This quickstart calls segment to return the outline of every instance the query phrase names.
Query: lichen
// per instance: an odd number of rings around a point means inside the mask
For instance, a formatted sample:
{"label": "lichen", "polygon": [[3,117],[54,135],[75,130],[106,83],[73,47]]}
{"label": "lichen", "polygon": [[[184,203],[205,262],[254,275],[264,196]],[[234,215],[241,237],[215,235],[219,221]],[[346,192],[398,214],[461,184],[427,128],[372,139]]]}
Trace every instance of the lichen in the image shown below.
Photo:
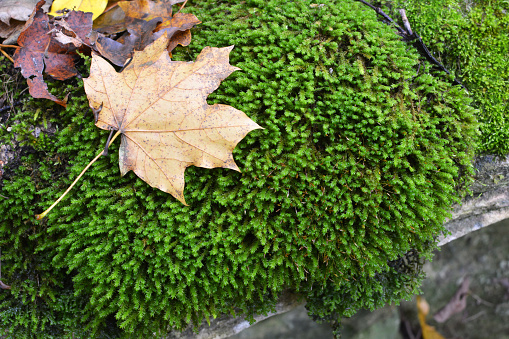
{"label": "lichen", "polygon": [[[5,220],[0,223],[0,243],[4,254],[5,277],[13,287],[14,295],[0,294],[0,327],[8,327],[11,334],[25,331],[41,334],[44,314],[67,315],[59,307],[58,287],[63,286],[75,296],[60,303],[73,306],[86,304],[77,311],[76,322],[55,321],[54,332],[65,333],[83,327],[100,337],[113,319],[123,331],[141,336],[164,333],[168,328],[182,329],[189,323],[199,324],[203,318],[233,312],[246,316],[269,311],[282,291],[288,289],[307,297],[309,309],[316,318],[350,316],[361,307],[372,308],[407,297],[417,290],[422,274],[402,270],[393,262],[413,251],[428,259],[452,204],[459,201],[470,181],[477,126],[467,93],[443,74],[433,72],[424,61],[369,9],[354,1],[322,1],[319,7],[308,1],[250,1],[204,1],[187,8],[204,22],[193,33],[192,45],[175,52],[174,59],[192,60],[205,45],[221,47],[234,44],[230,63],[242,69],[226,79],[208,101],[227,104],[241,110],[266,129],[251,132],[233,152],[242,173],[224,169],[187,168],[185,195],[189,208],[131,174],[119,177],[117,146],[93,166],[56,210],[39,225],[30,216],[45,209],[103,147],[107,135],[94,126],[80,79],[75,79],[69,106],[64,111],[52,103],[30,100],[19,115],[27,115],[41,104],[59,129],[39,151],[23,161],[31,165],[18,167],[4,182],[0,193],[13,198],[0,201]],[[35,321],[7,323],[5,318],[14,303],[38,308]],[[38,275],[26,276],[28,262]]]}

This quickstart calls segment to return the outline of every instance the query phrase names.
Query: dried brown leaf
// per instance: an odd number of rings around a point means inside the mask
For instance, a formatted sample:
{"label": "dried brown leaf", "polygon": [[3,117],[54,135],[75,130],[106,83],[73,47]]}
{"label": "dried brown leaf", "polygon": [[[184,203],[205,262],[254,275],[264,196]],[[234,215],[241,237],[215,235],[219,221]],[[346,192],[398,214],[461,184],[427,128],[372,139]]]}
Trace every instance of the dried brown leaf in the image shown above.
{"label": "dried brown leaf", "polygon": [[[191,40],[191,36],[190,29],[200,22],[194,15],[179,13],[172,17],[172,5],[184,1],[182,0],[160,1],[135,0],[137,1],[122,1],[118,2],[118,6],[125,12],[124,21],[127,32],[121,38],[114,40],[108,37],[102,36],[97,39],[96,46],[96,51],[116,65],[121,67],[131,58],[134,51],[141,51],[148,45],[163,35],[166,35],[169,39],[169,44],[167,48],[169,53],[179,44],[185,46],[189,44]],[[109,30],[115,30],[121,26],[117,22],[112,26],[107,26],[109,22],[102,22],[106,32]]]}
{"label": "dried brown leaf", "polygon": [[191,34],[190,29],[201,22],[195,15],[188,13],[177,13],[172,18],[165,21],[158,25],[155,30],[156,34],[155,33],[156,37],[160,36],[161,32],[165,32],[170,40],[167,49],[169,53],[179,44],[183,46],[188,46],[191,41]]}
{"label": "dried brown leaf", "polygon": [[72,11],[57,20],[51,20],[43,10],[44,0],[41,0],[37,5],[32,15],[26,23],[18,39],[18,43],[21,48],[17,49],[13,57],[15,66],[21,68],[21,73],[27,80],[30,93],[33,97],[50,99],[65,107],[66,99],[62,100],[49,93],[43,78],[43,72],[58,80],[64,80],[76,75],[77,71],[75,67],[76,53],[77,46],[93,44],[89,39],[92,26],[92,13],[85,13]]}
{"label": "dried brown leaf", "polygon": [[[95,38],[92,38],[94,35],[92,31],[92,13],[86,13],[79,11],[72,11],[58,18],[53,21],[54,28],[49,32],[52,32],[55,39],[63,45],[71,44],[82,51],[88,53],[95,42]],[[70,52],[74,50],[71,48]]]}
{"label": "dried brown leaf", "polygon": [[233,158],[232,152],[238,142],[249,132],[260,127],[242,112],[232,107],[218,104],[208,105],[206,99],[219,85],[222,80],[238,69],[228,64],[229,53],[233,47],[219,48],[206,47],[193,63],[171,61],[165,49],[168,43],[167,37],[163,36],[144,50],[134,53],[133,59],[121,73],[117,73],[111,65],[99,56],[93,55],[90,77],[85,80],[85,90],[92,108],[96,109],[102,105],[96,124],[99,128],[122,131],[119,162],[122,176],[131,170],[150,185],[169,193],[185,204],[184,193],[184,170],[191,165],[208,168],[220,167],[239,170]]}
{"label": "dried brown leaf", "polygon": [[144,20],[149,21],[155,18],[160,17],[164,21],[172,18],[172,5],[184,2],[186,0],[165,0],[161,1],[141,0],[135,0],[133,1],[120,1],[118,4],[124,11],[127,17],[130,17]]}
{"label": "dried brown leaf", "polygon": [[42,7],[44,0],[41,0],[36,6],[34,12],[30,18],[26,23],[18,39],[18,43],[21,48],[17,49],[13,57],[15,67],[20,67],[22,75],[27,79],[30,93],[33,97],[50,99],[65,107],[67,101],[59,99],[48,92],[47,86],[43,79],[43,71],[58,80],[64,80],[77,74],[77,72],[74,66],[74,58],[69,49],[54,39],[47,33],[55,27],[50,25],[48,15],[43,12]]}
{"label": "dried brown leaf", "polygon": [[[182,0],[158,1],[137,0],[133,1],[119,1],[118,6],[124,11],[124,24],[128,32],[116,40],[103,36],[98,38],[96,44],[96,51],[116,65],[121,67],[131,58],[134,51],[141,51],[148,45],[163,35],[166,35],[169,39],[169,44],[167,48],[169,53],[179,44],[185,46],[189,44],[191,40],[191,36],[190,29],[200,22],[194,15],[179,13],[172,17],[172,5],[185,1]],[[118,30],[121,26],[118,21],[109,26],[109,22],[102,20],[101,25],[105,33]]]}
{"label": "dried brown leaf", "polygon": [[126,30],[125,13],[120,6],[115,6],[110,10],[105,12],[100,16],[93,22],[93,29],[103,34],[108,35],[125,31]]}

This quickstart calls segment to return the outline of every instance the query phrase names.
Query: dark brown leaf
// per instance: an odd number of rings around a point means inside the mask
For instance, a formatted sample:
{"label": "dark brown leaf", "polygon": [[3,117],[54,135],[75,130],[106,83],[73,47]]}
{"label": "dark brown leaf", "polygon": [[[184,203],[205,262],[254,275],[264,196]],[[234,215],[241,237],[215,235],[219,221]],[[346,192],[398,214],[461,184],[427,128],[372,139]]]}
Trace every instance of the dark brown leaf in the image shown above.
{"label": "dark brown leaf", "polygon": [[65,107],[66,103],[48,92],[48,88],[43,79],[43,71],[58,80],[63,80],[74,76],[77,72],[74,66],[74,56],[69,53],[69,49],[58,42],[47,33],[54,28],[49,22],[49,16],[45,14],[41,8],[45,0],[41,0],[36,6],[34,12],[27,22],[18,39],[18,43],[21,48],[17,49],[13,57],[15,67],[20,67],[22,75],[27,79],[30,93],[33,97],[50,99]]}
{"label": "dark brown leaf", "polygon": [[[17,49],[14,56],[15,67],[20,67],[22,75],[27,79],[30,93],[33,97],[50,99],[65,107],[67,99],[61,100],[49,93],[43,78],[43,72],[58,80],[65,80],[78,74],[75,65],[77,43],[70,44],[64,44],[65,38],[74,39],[86,45],[92,44],[89,38],[92,25],[92,14],[72,11],[60,19],[54,21],[49,19],[48,15],[42,10],[44,0],[37,4],[33,14],[26,23],[18,39],[18,43],[21,48]],[[59,39],[55,38],[55,34]]]}
{"label": "dark brown leaf", "polygon": [[109,60],[114,64],[118,66],[123,66],[132,56],[134,51],[140,51],[155,40],[154,39],[152,32],[160,21],[160,18],[155,18],[150,21],[145,21],[140,19],[130,18],[129,22],[128,31],[120,40],[115,40],[102,36],[97,39],[96,45],[96,49],[101,55]]}
{"label": "dark brown leaf", "polygon": [[[190,28],[201,22],[194,15],[179,13],[172,17],[172,5],[183,2],[183,0],[158,1],[136,0],[134,1],[122,1],[117,4],[125,13],[124,23],[127,28],[128,33],[116,40],[111,39],[107,37],[99,37],[96,44],[96,50],[102,55],[116,65],[123,66],[132,56],[134,51],[141,51],[148,45],[163,35],[167,36],[169,41],[168,50],[169,53],[179,44],[186,46],[190,43],[191,39]],[[102,25],[108,24],[103,21]],[[156,22],[156,26],[152,25]]]}
{"label": "dark brown leaf", "polygon": [[110,10],[106,11],[93,22],[93,29],[96,31],[106,35],[122,32],[126,30],[125,13],[120,6],[115,6]]}

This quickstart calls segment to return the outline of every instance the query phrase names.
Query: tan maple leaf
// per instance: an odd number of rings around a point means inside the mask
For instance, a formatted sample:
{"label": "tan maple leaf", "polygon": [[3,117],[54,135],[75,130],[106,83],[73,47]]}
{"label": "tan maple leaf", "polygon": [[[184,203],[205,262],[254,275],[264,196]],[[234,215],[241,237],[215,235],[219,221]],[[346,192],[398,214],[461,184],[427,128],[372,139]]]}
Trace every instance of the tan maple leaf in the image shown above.
{"label": "tan maple leaf", "polygon": [[117,130],[121,135],[120,157],[119,162],[122,176],[131,170],[150,185],[170,194],[185,204],[184,193],[184,170],[191,165],[207,168],[221,167],[239,170],[233,158],[232,152],[236,145],[250,131],[261,128],[241,111],[230,106],[218,104],[208,105],[205,98],[219,86],[221,81],[239,68],[229,65],[229,54],[233,47],[217,48],[205,47],[194,62],[171,61],[166,49],[168,38],[164,35],[142,51],[135,52],[132,61],[120,74],[104,59],[97,55],[93,55],[90,77],[84,80],[86,92],[91,106],[96,112],[101,107],[96,123],[97,127],[107,130]]}

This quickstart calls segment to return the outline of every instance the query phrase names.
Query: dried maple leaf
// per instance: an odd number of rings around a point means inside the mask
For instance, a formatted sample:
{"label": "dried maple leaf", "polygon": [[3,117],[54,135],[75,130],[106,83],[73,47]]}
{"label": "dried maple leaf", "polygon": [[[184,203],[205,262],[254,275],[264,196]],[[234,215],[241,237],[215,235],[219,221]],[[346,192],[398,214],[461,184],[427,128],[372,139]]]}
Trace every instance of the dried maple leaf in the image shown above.
{"label": "dried maple leaf", "polygon": [[107,6],[108,0],[54,0],[51,9],[50,15],[57,16],[61,15],[63,10],[72,10],[76,11],[89,12],[93,14],[92,20],[96,19],[100,15],[101,15]]}
{"label": "dried maple leaf", "polygon": [[171,61],[165,49],[168,42],[167,37],[163,36],[145,49],[135,53],[131,62],[121,73],[117,73],[113,67],[100,56],[93,55],[90,77],[84,80],[85,88],[91,107],[96,110],[102,106],[95,126],[107,130],[115,130],[122,134],[119,159],[121,174],[124,175],[131,170],[150,185],[171,194],[185,204],[184,193],[184,170],[191,165],[208,168],[220,167],[239,170],[233,158],[232,152],[238,142],[250,131],[261,127],[250,119],[242,112],[230,106],[217,104],[208,106],[206,99],[219,85],[222,80],[238,69],[228,64],[229,53],[233,47],[219,48],[206,47],[193,63]]}
{"label": "dried maple leaf", "polygon": [[53,20],[54,29],[50,32],[55,32],[55,39],[63,45],[72,44],[77,48],[81,48],[86,46],[91,47],[95,42],[95,38],[93,38],[95,32],[92,31],[92,13],[85,13],[81,11],[72,11],[60,17]]}

